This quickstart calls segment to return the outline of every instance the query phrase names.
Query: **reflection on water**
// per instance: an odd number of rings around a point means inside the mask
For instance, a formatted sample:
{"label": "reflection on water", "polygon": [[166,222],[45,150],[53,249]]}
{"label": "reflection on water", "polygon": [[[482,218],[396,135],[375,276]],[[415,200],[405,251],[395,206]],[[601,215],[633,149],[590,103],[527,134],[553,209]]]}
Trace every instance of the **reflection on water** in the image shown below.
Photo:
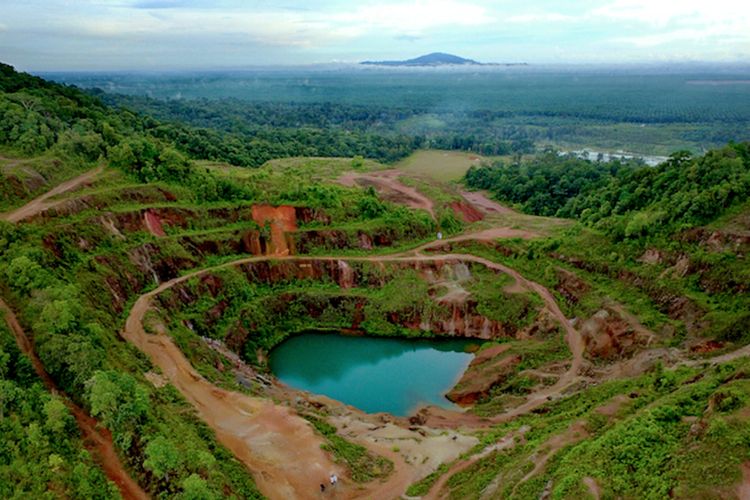
{"label": "reflection on water", "polygon": [[346,336],[335,334],[309,333],[291,338],[273,350],[270,355],[271,369],[280,380],[292,387],[328,396],[368,412],[386,412],[401,416],[407,415],[420,406],[427,404],[452,407],[444,395],[456,382],[468,365],[472,356],[464,351],[471,342],[466,340],[416,340]]}

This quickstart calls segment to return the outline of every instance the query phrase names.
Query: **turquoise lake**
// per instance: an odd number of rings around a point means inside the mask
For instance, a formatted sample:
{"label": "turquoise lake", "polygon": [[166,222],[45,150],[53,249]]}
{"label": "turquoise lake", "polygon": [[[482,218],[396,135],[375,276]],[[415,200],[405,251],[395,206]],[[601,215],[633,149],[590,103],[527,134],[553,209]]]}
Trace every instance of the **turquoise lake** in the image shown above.
{"label": "turquoise lake", "polygon": [[399,416],[408,416],[425,404],[451,408],[455,406],[443,396],[460,378],[474,355],[464,351],[473,342],[466,340],[443,340],[379,338],[341,335],[334,333],[308,333],[292,337],[273,349],[270,354],[270,367],[276,377],[291,387],[327,396],[358,408],[369,413],[386,412]]}

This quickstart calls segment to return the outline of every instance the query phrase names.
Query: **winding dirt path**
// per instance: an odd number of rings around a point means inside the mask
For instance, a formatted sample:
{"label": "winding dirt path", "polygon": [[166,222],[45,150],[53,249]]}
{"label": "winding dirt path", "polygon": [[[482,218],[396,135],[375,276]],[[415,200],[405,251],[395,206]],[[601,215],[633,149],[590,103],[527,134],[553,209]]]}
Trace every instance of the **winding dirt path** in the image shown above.
{"label": "winding dirt path", "polygon": [[96,420],[89,415],[80,407],[70,400],[66,394],[59,390],[54,382],[45,370],[41,362],[34,351],[32,343],[23,330],[14,313],[6,303],[0,298],[0,309],[9,328],[13,333],[20,350],[30,359],[35,371],[42,381],[44,385],[50,392],[59,396],[74,416],[81,432],[86,449],[91,453],[95,461],[101,466],[109,480],[117,485],[123,498],[137,500],[148,499],[148,496],[130,476],[125,469],[116,452],[109,431],[99,426]]}
{"label": "winding dirt path", "polygon": [[252,472],[258,486],[265,495],[274,499],[299,498],[318,498],[318,486],[334,471],[341,477],[342,471],[321,448],[323,441],[316,436],[310,424],[289,409],[258,398],[218,388],[198,374],[171,338],[165,335],[149,335],[144,331],[142,323],[144,315],[149,310],[152,297],[196,274],[164,283],[153,291],[141,296],[133,306],[122,333],[124,338],[144,352],[197,411],[198,415],[214,430],[219,441],[229,449]]}
{"label": "winding dirt path", "polygon": [[103,171],[103,167],[100,166],[77,177],[64,182],[55,187],[19,208],[12,211],[0,214],[0,219],[5,220],[12,223],[16,223],[33,216],[58,204],[64,201],[47,202],[48,199],[57,195],[65,193],[93,180],[98,175]]}

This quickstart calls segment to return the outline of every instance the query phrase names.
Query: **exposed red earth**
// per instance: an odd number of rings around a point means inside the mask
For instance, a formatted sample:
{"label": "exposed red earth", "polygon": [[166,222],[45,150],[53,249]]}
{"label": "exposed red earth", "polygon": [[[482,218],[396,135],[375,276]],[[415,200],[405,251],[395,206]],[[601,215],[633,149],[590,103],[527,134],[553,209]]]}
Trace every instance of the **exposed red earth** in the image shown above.
{"label": "exposed red earth", "polygon": [[349,172],[341,176],[337,181],[341,184],[349,187],[360,186],[372,186],[385,199],[396,203],[403,204],[412,208],[425,210],[435,217],[433,201],[422,194],[417,189],[405,185],[397,179],[403,173],[395,169],[366,173]]}
{"label": "exposed red earth", "polygon": [[493,214],[511,214],[515,213],[513,210],[498,203],[492,200],[484,193],[480,191],[462,191],[461,195],[466,201],[486,214],[490,215]]}
{"label": "exposed red earth", "polygon": [[262,227],[269,226],[270,228],[271,245],[267,253],[273,255],[289,255],[291,252],[290,246],[285,233],[297,230],[296,210],[293,206],[283,206],[275,207],[268,205],[253,205],[252,210],[253,220]]}

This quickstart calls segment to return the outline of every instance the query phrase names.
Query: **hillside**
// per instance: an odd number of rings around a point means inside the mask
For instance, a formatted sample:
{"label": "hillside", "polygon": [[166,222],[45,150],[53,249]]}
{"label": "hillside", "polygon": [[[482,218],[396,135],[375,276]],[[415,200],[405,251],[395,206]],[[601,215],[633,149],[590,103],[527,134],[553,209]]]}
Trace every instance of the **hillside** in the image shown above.
{"label": "hillside", "polygon": [[[554,153],[500,158],[486,164],[467,156],[449,172],[434,172],[418,161],[437,162],[435,152],[390,167],[375,160],[404,157],[416,144],[400,149],[392,136],[357,132],[335,134],[288,126],[294,105],[247,125],[265,127],[254,141],[224,126],[236,115],[198,117],[191,125],[178,120],[198,108],[175,107],[168,121],[112,106],[83,91],[19,73],[0,66],[0,417],[0,495],[4,498],[317,498],[332,471],[339,476],[336,498],[448,497],[453,498],[743,498],[750,484],[750,267],[749,144],[733,144],[696,156],[678,152],[660,166],[589,161]],[[269,362],[273,349],[290,337],[311,331],[336,335],[472,341],[471,362],[447,396],[459,407],[420,406],[407,417],[366,413],[339,401],[279,383]],[[316,360],[321,375],[338,363],[324,355]],[[370,155],[366,145],[381,145],[390,154]],[[471,163],[462,185],[451,180]],[[144,103],[168,115],[168,105]],[[338,158],[311,156],[333,150]]]}
{"label": "hillside", "polygon": [[408,66],[412,67],[425,66],[431,67],[438,66],[465,65],[466,66],[481,66],[485,64],[473,60],[446,53],[435,52],[406,60],[365,61],[359,64],[367,65],[390,66]]}

